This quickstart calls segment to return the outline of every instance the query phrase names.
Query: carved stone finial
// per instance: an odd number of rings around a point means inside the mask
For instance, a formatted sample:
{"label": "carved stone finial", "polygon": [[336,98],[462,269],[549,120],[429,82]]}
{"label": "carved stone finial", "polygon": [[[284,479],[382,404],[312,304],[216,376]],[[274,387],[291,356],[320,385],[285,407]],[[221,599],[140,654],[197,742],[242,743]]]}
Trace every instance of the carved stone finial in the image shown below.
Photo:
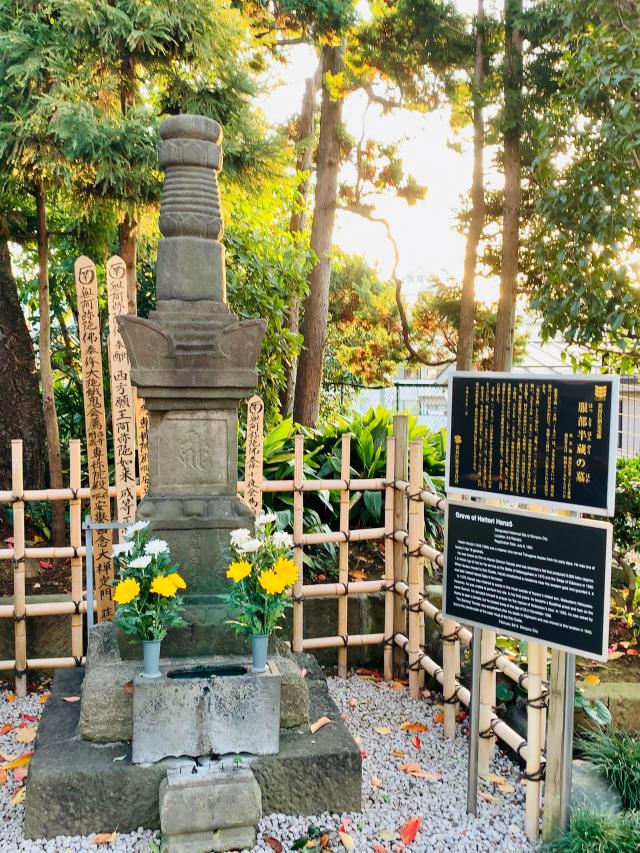
{"label": "carved stone finial", "polygon": [[162,190],[159,225],[163,237],[158,246],[157,289],[158,301],[173,300],[189,301],[200,300],[226,301],[224,259],[224,250],[220,242],[223,230],[217,174],[222,166],[222,153],[219,143],[223,134],[220,125],[213,120],[202,116],[184,114],[171,117],[160,125],[161,142],[159,163],[166,173]]}

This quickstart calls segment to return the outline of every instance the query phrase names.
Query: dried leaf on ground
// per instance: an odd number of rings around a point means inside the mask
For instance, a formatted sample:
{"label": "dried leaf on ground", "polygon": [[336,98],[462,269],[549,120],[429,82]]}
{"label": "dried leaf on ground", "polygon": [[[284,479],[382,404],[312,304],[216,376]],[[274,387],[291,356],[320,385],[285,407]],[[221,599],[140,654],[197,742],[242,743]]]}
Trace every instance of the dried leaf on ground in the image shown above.
{"label": "dried leaf on ground", "polygon": [[355,846],[355,842],[352,836],[346,832],[340,831],[339,834],[340,840],[342,844],[346,850],[353,850]]}
{"label": "dried leaf on ground", "polygon": [[1,726],[0,727],[0,736],[6,735],[6,734],[10,732],[13,728],[11,724],[6,723]]}
{"label": "dried leaf on ground", "polygon": [[329,718],[325,716],[320,718],[314,723],[309,725],[310,730],[313,735],[319,730],[328,724],[334,722]]}
{"label": "dried leaf on ground", "polygon": [[127,693],[132,694],[134,693],[134,689],[133,680],[131,680],[124,684],[124,689]]}
{"label": "dried leaf on ground", "polygon": [[389,683],[389,688],[392,689],[400,689],[406,686],[406,682],[403,682],[399,680],[394,680]]}
{"label": "dried leaf on ground", "polygon": [[17,742],[27,744],[32,743],[35,739],[37,735],[37,727],[32,727],[27,726],[18,729],[16,733],[15,738]]}
{"label": "dried leaf on ground", "polygon": [[417,734],[412,737],[411,742],[413,746],[417,749],[420,749],[422,744],[419,735],[418,736]]}
{"label": "dried leaf on ground", "polygon": [[6,783],[8,776],[7,771],[3,769],[0,769],[0,785],[2,785]]}
{"label": "dried leaf on ground", "polygon": [[392,750],[390,754],[394,757],[404,757],[405,753],[403,751],[397,750]]}
{"label": "dried leaf on ground", "polygon": [[70,703],[72,703],[79,702],[81,697],[79,696],[67,696],[69,697],[64,697],[64,701]]}
{"label": "dried leaf on ground", "polygon": [[506,782],[505,778],[494,773],[490,772],[483,774],[481,774],[481,778],[486,781],[491,782],[497,784],[503,784]]}
{"label": "dried leaf on ground", "polygon": [[636,648],[628,648],[626,654],[629,656],[637,656],[640,654]]}
{"label": "dried leaf on ground", "polygon": [[420,732],[424,732],[428,730],[428,726],[424,724],[415,722],[404,722],[400,725],[400,729],[405,731]]}
{"label": "dried leaf on ground", "polygon": [[593,684],[595,685],[600,683],[600,678],[595,674],[592,673],[587,675],[583,678],[585,683]]}
{"label": "dried leaf on ground", "polygon": [[388,849],[383,846],[378,844],[373,844],[372,843],[371,848],[374,852],[375,853],[388,853]]}
{"label": "dried leaf on ground", "polygon": [[282,843],[277,839],[271,836],[263,836],[263,840],[277,853],[282,853],[283,849]]}
{"label": "dried leaf on ground", "polygon": [[22,719],[29,722],[38,722],[38,717],[34,715],[24,713],[20,715]]}
{"label": "dried leaf on ground", "polygon": [[378,833],[381,839],[388,842],[394,842],[398,837],[398,833],[388,829],[384,828]]}
{"label": "dried leaf on ground", "polygon": [[424,778],[430,781],[438,781],[442,779],[442,774],[440,773],[425,770],[418,765],[413,763],[405,763],[400,766],[400,770],[418,778]]}
{"label": "dried leaf on ground", "polygon": [[359,581],[363,581],[367,580],[368,576],[366,573],[360,570],[355,569],[353,570],[349,570],[349,577]]}
{"label": "dried leaf on ground", "polygon": [[493,802],[495,799],[492,795],[485,791],[480,790],[479,792],[478,790],[478,795],[483,799],[488,802]]}
{"label": "dried leaf on ground", "polygon": [[44,694],[39,697],[39,703],[42,704],[46,703],[48,701],[50,694]]}
{"label": "dried leaf on ground", "polygon": [[1,769],[9,770],[25,766],[30,762],[33,752],[26,752],[3,765]]}
{"label": "dried leaf on ground", "polygon": [[15,782],[20,782],[24,781],[27,777],[28,773],[28,767],[19,767],[14,770],[13,774]]}
{"label": "dried leaf on ground", "polygon": [[21,804],[25,802],[26,794],[26,787],[23,786],[17,789],[14,793],[11,799],[11,805],[15,806]]}
{"label": "dried leaf on ground", "polygon": [[374,731],[378,734],[384,736],[391,734],[391,730],[389,727],[383,726],[379,726],[374,728]]}
{"label": "dried leaf on ground", "polygon": [[349,699],[348,704],[350,708],[356,708],[358,705],[358,700],[353,697]]}
{"label": "dried leaf on ground", "polygon": [[505,784],[499,784],[498,787],[501,792],[506,793],[511,793],[515,792],[515,787],[507,783],[503,783]]}
{"label": "dried leaf on ground", "polygon": [[115,843],[117,836],[117,832],[113,831],[112,833],[99,833],[95,835],[92,841],[93,844],[104,844]]}
{"label": "dried leaf on ground", "polygon": [[440,711],[435,714],[433,718],[433,722],[436,724],[442,724],[444,721],[444,715],[442,711]]}
{"label": "dried leaf on ground", "polygon": [[400,838],[405,846],[413,842],[420,828],[422,821],[421,817],[411,817],[405,824],[400,831]]}
{"label": "dried leaf on ground", "polygon": [[373,787],[379,787],[383,785],[382,779],[376,776],[372,776],[371,783]]}
{"label": "dried leaf on ground", "polygon": [[5,694],[5,700],[10,703],[12,703],[16,701],[16,694],[12,692]]}
{"label": "dried leaf on ground", "polygon": [[625,656],[625,652],[619,651],[614,651],[609,653],[608,658],[610,660],[615,660],[621,658]]}

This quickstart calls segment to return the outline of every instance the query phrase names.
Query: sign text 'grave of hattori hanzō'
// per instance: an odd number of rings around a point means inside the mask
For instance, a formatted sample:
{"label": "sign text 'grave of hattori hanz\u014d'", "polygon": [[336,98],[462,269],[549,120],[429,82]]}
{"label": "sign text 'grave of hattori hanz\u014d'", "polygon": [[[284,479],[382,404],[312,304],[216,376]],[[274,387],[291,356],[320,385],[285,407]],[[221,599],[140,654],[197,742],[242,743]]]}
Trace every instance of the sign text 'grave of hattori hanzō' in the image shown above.
{"label": "sign text 'grave of hattori hanz\u014d'", "polygon": [[578,511],[612,514],[614,501],[618,376],[540,376],[493,373],[455,373],[450,380],[446,490],[462,495],[496,497],[521,502],[544,503]]}

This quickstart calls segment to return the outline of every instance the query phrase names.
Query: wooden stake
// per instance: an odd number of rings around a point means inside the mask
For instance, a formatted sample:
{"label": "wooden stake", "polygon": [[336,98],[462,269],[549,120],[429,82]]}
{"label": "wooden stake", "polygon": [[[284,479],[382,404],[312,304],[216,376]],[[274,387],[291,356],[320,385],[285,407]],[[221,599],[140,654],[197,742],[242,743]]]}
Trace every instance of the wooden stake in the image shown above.
{"label": "wooden stake", "polygon": [[[78,612],[71,615],[71,638],[72,656],[81,659],[83,652],[83,618],[80,608],[82,602],[83,592],[82,557],[77,553],[82,544],[82,531],[81,500],[78,496],[70,501],[70,544],[76,550],[75,555],[71,557],[71,594],[73,602],[77,604]],[[70,462],[70,488],[78,493],[81,483],[81,442],[77,439],[72,439],[69,444]]]}
{"label": "wooden stake", "polygon": [[[404,415],[395,415],[393,419],[393,435],[395,443],[394,468],[394,479],[408,480],[408,417]],[[407,501],[405,493],[396,488],[394,492],[394,512],[393,521],[394,531],[407,530]],[[405,554],[404,543],[396,540],[393,547],[394,563],[394,580],[396,582],[407,582],[407,566]],[[407,619],[402,599],[397,595],[394,600],[394,634],[407,634]],[[394,677],[403,678],[406,662],[402,650],[395,646],[394,651]]]}
{"label": "wooden stake", "polygon": [[15,626],[14,630],[15,658],[15,692],[18,697],[26,697],[27,689],[27,656],[26,633],[25,560],[25,535],[23,491],[23,445],[22,440],[12,440],[12,461],[13,523],[14,555],[13,573],[14,593],[14,612]]}
{"label": "wooden stake", "polygon": [[302,544],[303,526],[303,497],[302,486],[304,478],[304,436],[297,434],[294,439],[294,477],[293,516],[294,561],[298,569],[298,578],[293,591],[293,652],[303,652],[303,603],[302,598],[303,576],[303,548]]}
{"label": "wooden stake", "polygon": [[[421,502],[410,498],[408,514],[408,584],[409,588],[408,603],[409,610],[408,619],[408,641],[409,689],[411,698],[416,699],[420,696],[420,675],[418,670],[421,651],[420,644],[420,585],[422,558],[419,552],[420,540],[422,531],[420,523],[423,506]],[[422,469],[423,449],[422,439],[411,442],[409,464],[410,495],[418,494],[422,486],[423,473]]]}
{"label": "wooden stake", "polygon": [[[107,262],[106,269],[109,323],[109,356],[115,477],[117,520],[123,522],[131,522],[135,521],[136,503],[135,460],[135,417],[131,381],[131,370],[128,354],[117,323],[117,316],[127,313],[128,304],[126,266],[124,261],[118,256],[113,256]],[[123,542],[124,530],[120,530],[118,534],[119,540]]]}
{"label": "wooden stake", "polygon": [[245,458],[245,479],[244,500],[257,516],[262,510],[263,451],[263,433],[264,404],[260,396],[256,395],[249,399],[247,406],[247,420]]}
{"label": "wooden stake", "polygon": [[[542,728],[540,718],[543,711],[541,707],[541,700],[543,686],[541,653],[544,649],[539,643],[528,642],[528,702],[527,733],[528,753],[526,768],[527,774],[538,774],[541,766],[542,755],[541,732]],[[538,841],[539,829],[541,789],[541,781],[528,778],[527,783],[525,811],[525,825],[527,837],[532,843]]]}
{"label": "wooden stake", "polygon": [[[483,629],[481,635],[481,645],[480,658],[483,667],[481,671],[480,682],[480,732],[484,733],[490,730],[492,714],[496,705],[496,671],[493,667],[496,653],[496,632]],[[478,767],[481,775],[489,772],[490,761],[495,747],[495,737],[484,737],[480,738]]]}
{"label": "wooden stake", "polygon": [[384,632],[385,636],[384,657],[384,676],[386,680],[393,680],[393,658],[395,645],[393,641],[394,627],[394,606],[396,597],[392,585],[394,581],[394,540],[392,539],[394,519],[394,500],[395,490],[393,486],[394,473],[395,439],[391,436],[387,441],[387,457],[385,477],[387,484],[385,491],[385,536],[384,547],[385,569],[385,582],[388,584],[384,599],[385,609]]}
{"label": "wooden stake", "polygon": [[[89,482],[91,494],[91,515],[93,523],[108,523],[111,519],[103,380],[96,268],[88,257],[79,257],[74,264],[76,285],[81,353]],[[114,614],[114,603],[112,599],[112,586],[114,574],[111,552],[112,537],[110,531],[101,530],[93,532],[95,591],[98,621],[110,621]]]}
{"label": "wooden stake", "polygon": [[142,497],[147,493],[149,486],[148,438],[148,432],[149,418],[147,410],[143,400],[138,396],[135,386],[133,389],[133,396],[135,413],[138,460],[138,473],[140,489],[140,493]]}
{"label": "wooden stake", "polygon": [[561,830],[561,794],[564,716],[564,690],[567,653],[553,648],[551,655],[551,661],[548,704],[549,702],[548,741],[546,755],[545,783],[544,790],[543,841],[547,843],[555,839]]}
{"label": "wooden stake", "polygon": [[[348,482],[350,474],[350,456],[351,436],[348,432],[341,437],[341,479],[345,481],[345,488],[340,491],[340,512],[339,523],[341,532],[349,536],[349,515],[350,493],[348,486]],[[349,545],[348,538],[339,544],[339,582],[347,586],[349,579]],[[338,634],[348,640],[348,596],[344,595],[338,599]],[[338,676],[346,679],[348,662],[347,653],[347,646],[338,649]]]}

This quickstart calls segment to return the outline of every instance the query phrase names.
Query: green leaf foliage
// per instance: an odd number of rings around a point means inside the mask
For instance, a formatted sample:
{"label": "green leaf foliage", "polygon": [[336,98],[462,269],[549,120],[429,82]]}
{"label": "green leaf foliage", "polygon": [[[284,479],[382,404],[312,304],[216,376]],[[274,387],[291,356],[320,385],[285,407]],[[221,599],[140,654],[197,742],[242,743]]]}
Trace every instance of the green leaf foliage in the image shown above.
{"label": "green leaf foliage", "polygon": [[597,765],[619,792],[623,800],[624,808],[632,810],[640,811],[640,734],[627,732],[614,726],[610,725],[586,733],[576,744],[582,755]]}
{"label": "green leaf foliage", "polygon": [[545,851],[557,853],[636,853],[640,846],[640,812],[626,812],[620,815],[611,815],[585,811],[580,811],[571,816],[570,828],[556,840],[544,846]]}

